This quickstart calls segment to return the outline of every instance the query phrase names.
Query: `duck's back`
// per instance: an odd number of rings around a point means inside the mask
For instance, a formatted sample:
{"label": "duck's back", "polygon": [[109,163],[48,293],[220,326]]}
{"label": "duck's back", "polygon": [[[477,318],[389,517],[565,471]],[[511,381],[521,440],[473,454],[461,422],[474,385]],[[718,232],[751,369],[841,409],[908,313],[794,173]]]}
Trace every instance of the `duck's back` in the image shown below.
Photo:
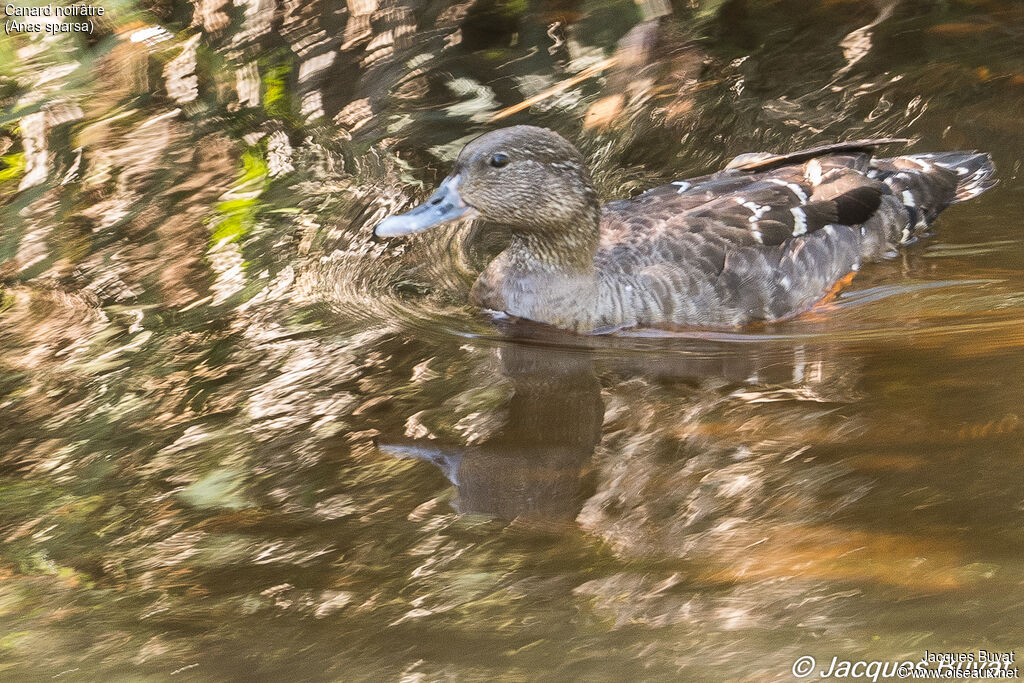
{"label": "duck's back", "polygon": [[991,185],[992,164],[988,155],[966,152],[910,155],[886,159],[872,158],[871,149],[879,141],[861,141],[779,156],[739,157],[723,172],[655,188],[633,199],[609,203],[603,209],[600,246],[595,258],[599,281],[596,319],[586,327],[679,325],[720,327],[742,325],[755,320],[774,320],[802,313],[826,296],[840,282],[858,270],[863,260],[879,258],[917,237],[947,205],[978,195]]}

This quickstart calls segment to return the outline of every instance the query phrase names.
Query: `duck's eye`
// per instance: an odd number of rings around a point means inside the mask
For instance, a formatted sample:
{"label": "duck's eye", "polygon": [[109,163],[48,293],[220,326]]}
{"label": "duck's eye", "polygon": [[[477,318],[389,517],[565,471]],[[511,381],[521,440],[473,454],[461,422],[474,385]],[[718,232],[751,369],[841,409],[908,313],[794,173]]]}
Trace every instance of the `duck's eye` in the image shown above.
{"label": "duck's eye", "polygon": [[501,153],[496,153],[489,159],[489,163],[492,167],[497,168],[501,168],[505,166],[509,163],[510,160],[507,154]]}

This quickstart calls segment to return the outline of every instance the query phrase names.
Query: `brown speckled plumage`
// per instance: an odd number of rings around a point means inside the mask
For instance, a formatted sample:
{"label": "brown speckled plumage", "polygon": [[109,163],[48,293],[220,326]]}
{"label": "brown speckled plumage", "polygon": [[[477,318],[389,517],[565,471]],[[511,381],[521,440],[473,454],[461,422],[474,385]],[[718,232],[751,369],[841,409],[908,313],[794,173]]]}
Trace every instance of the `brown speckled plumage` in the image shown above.
{"label": "brown speckled plumage", "polygon": [[377,227],[378,234],[403,234],[469,214],[510,227],[513,241],[480,275],[471,292],[471,300],[481,307],[578,331],[606,331],[625,327],[676,326],[733,327],[760,320],[768,321],[803,313],[865,260],[879,258],[914,238],[950,203],[973,197],[991,186],[992,161],[985,154],[954,152],[874,159],[871,150],[885,141],[858,141],[786,155],[744,155],[721,172],[652,189],[634,199],[614,201],[601,208],[582,157],[572,145],[551,130],[520,125],[485,134],[465,147],[444,186],[447,194],[428,203],[441,208],[458,207],[430,224],[421,219],[414,227],[406,227],[399,216]]}

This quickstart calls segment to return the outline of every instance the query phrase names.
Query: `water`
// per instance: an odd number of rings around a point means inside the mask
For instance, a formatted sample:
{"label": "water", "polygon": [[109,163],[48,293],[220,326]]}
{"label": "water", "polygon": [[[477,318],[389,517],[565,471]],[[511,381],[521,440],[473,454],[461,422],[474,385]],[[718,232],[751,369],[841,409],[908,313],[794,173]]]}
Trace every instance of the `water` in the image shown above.
{"label": "water", "polygon": [[[1012,651],[1023,641],[1024,529],[1024,285],[1020,163],[1024,150],[1024,8],[1016,2],[811,2],[573,3],[249,2],[233,7],[212,2],[145,5],[111,1],[97,35],[0,41],[0,278],[0,676],[14,680],[623,680],[790,680],[796,658],[915,661],[930,652]],[[943,214],[932,235],[885,262],[867,266],[835,302],[796,320],[737,332],[586,337],[490,320],[465,303],[474,275],[507,237],[458,226],[390,244],[373,241],[372,225],[428,195],[466,139],[499,124],[528,122],[559,129],[585,152],[607,199],[719,167],[734,154],[870,136],[912,136],[914,151],[980,148],[994,154],[1000,186]],[[494,123],[492,117],[536,95],[535,104]]]}

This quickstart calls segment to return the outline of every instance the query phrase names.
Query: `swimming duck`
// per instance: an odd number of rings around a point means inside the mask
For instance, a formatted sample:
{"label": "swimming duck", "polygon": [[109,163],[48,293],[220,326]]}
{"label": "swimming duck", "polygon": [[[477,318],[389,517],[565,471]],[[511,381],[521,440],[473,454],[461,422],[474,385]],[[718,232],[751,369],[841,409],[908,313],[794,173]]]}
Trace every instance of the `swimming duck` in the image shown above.
{"label": "swimming duck", "polygon": [[581,154],[566,139],[551,130],[530,126],[515,126],[486,133],[464,146],[451,172],[427,202],[407,213],[386,218],[374,228],[378,237],[399,237],[459,219],[478,218],[510,228],[512,242],[481,272],[470,293],[471,302],[486,309],[579,332],[601,333],[632,327],[674,327],[735,328],[757,321],[775,321],[804,313],[857,272],[864,261],[880,258],[920,235],[946,206],[974,197],[994,185],[992,159],[986,154],[962,151],[874,158],[875,147],[907,140],[881,139],[852,141],[786,154],[740,155],[719,172],[658,187],[630,199],[601,204]]}

